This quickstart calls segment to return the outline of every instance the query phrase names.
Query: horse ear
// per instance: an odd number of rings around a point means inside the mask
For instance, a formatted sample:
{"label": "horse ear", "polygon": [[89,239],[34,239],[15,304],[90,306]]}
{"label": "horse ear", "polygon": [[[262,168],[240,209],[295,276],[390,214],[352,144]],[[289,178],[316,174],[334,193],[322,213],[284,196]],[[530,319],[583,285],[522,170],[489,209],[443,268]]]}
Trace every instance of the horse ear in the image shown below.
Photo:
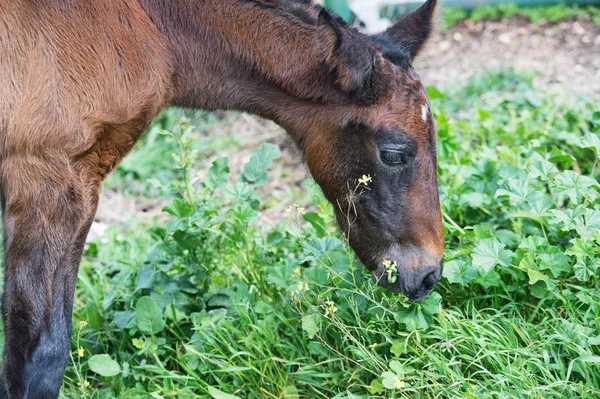
{"label": "horse ear", "polygon": [[355,102],[362,105],[375,104],[389,89],[390,78],[393,73],[393,67],[384,60],[380,52],[374,48],[366,36],[360,34],[354,30],[347,27],[344,22],[334,17],[323,7],[319,14],[317,26],[317,34],[324,51],[324,62],[335,75],[337,84]]}
{"label": "horse ear", "polygon": [[437,7],[437,0],[427,0],[423,5],[416,10],[404,16],[395,24],[387,30],[384,34],[397,44],[401,45],[410,55],[411,59],[414,59],[422,48],[433,30]]}

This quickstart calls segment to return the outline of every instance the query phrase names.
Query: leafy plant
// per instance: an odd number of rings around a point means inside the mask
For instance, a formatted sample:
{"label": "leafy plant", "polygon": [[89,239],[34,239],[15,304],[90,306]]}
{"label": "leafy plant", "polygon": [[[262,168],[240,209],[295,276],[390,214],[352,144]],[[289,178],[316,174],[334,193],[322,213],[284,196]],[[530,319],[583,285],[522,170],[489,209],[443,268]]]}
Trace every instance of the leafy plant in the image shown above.
{"label": "leafy plant", "polygon": [[[74,346],[63,397],[302,398],[558,398],[571,397],[594,398],[600,396],[600,295],[598,291],[600,256],[600,202],[597,165],[600,146],[600,110],[597,103],[587,99],[544,93],[532,88],[531,78],[506,70],[483,74],[462,88],[446,93],[428,87],[439,135],[439,182],[446,238],[446,256],[443,282],[421,303],[413,304],[374,285],[334,226],[332,209],[311,179],[304,185],[309,197],[289,207],[287,219],[271,224],[261,223],[261,214],[266,208],[260,189],[268,180],[270,164],[280,155],[276,147],[266,143],[252,156],[241,172],[234,172],[226,158],[216,159],[200,181],[195,176],[201,145],[190,139],[196,130],[189,120],[175,113],[161,136],[175,152],[169,166],[177,179],[154,182],[153,188],[171,197],[164,209],[170,221],[150,226],[134,224],[125,230],[111,228],[101,243],[89,243],[81,269],[75,305]],[[369,185],[371,177],[364,175],[357,184]]]}

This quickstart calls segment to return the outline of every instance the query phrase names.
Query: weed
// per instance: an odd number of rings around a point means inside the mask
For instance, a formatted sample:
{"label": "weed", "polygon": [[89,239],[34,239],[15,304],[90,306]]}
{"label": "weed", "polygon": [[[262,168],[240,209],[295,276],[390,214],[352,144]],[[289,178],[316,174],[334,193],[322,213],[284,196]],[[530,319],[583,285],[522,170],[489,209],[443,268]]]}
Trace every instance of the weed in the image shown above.
{"label": "weed", "polygon": [[[227,158],[217,159],[201,181],[191,179],[202,145],[191,142],[192,123],[173,112],[156,137],[175,154],[168,163],[173,179],[155,181],[153,188],[172,197],[164,210],[172,217],[168,223],[146,227],[138,224],[123,230],[111,228],[101,242],[88,244],[81,268],[75,303],[74,319],[87,321],[74,327],[73,350],[62,397],[121,398],[380,398],[594,398],[600,396],[600,295],[598,291],[600,256],[600,189],[597,164],[600,151],[600,110],[597,103],[581,98],[549,94],[533,89],[531,79],[510,71],[484,73],[462,88],[445,93],[429,88],[439,133],[439,182],[446,237],[446,259],[443,282],[422,303],[413,304],[374,285],[334,226],[332,209],[312,180],[305,183],[310,200],[291,206],[288,219],[267,227],[257,223],[265,206],[256,188],[267,182],[269,164],[280,155],[276,147],[266,143],[249,161],[239,176],[231,172]],[[371,176],[358,176],[352,196],[370,188]],[[142,170],[132,178],[150,177],[153,172]]]}

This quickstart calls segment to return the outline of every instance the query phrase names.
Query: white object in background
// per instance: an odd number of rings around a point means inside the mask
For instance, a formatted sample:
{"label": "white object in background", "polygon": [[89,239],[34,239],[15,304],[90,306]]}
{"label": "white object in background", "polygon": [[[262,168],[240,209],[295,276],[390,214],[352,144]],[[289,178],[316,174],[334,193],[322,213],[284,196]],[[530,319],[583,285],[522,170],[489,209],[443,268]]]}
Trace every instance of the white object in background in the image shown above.
{"label": "white object in background", "polygon": [[105,234],[107,230],[110,226],[104,223],[94,221],[91,227],[87,237],[87,242],[100,241],[101,239]]}
{"label": "white object in background", "polygon": [[[386,4],[392,3],[390,0],[350,0],[349,4],[351,9],[360,21],[364,23],[367,33],[377,33],[383,31],[392,25],[389,19],[380,17],[380,9]],[[394,0],[393,3],[397,3],[402,2],[402,0]]]}

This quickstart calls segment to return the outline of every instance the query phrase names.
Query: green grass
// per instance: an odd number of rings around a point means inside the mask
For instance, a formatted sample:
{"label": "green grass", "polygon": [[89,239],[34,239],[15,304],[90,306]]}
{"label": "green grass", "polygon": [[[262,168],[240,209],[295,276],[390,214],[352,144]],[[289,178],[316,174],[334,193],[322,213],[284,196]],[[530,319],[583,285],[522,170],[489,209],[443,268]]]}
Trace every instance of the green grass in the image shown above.
{"label": "green grass", "polygon": [[574,19],[579,19],[592,21],[595,25],[600,25],[600,8],[596,6],[584,6],[559,4],[548,6],[522,7],[514,3],[504,3],[506,4],[480,6],[469,12],[458,8],[448,7],[443,8],[443,18],[445,31],[459,22],[468,19],[477,22],[484,20],[499,20],[503,18],[510,18],[518,16],[524,17],[531,22],[536,23],[544,21],[552,23]]}
{"label": "green grass", "polygon": [[[598,289],[600,256],[600,191],[597,162],[600,149],[600,109],[596,101],[534,90],[530,78],[508,70],[484,73],[461,88],[443,93],[429,87],[439,131],[439,179],[446,238],[446,263],[441,284],[420,304],[407,304],[402,297],[375,287],[335,228],[330,207],[312,181],[305,182],[309,200],[291,208],[288,219],[270,227],[258,221],[267,201],[256,189],[267,181],[269,164],[279,155],[276,147],[266,144],[252,157],[241,175],[232,175],[225,157],[216,161],[202,182],[191,183],[189,178],[205,155],[206,141],[189,139],[196,129],[176,110],[166,113],[132,155],[155,154],[167,147],[175,156],[158,160],[160,168],[149,161],[133,176],[127,166],[113,182],[133,184],[141,195],[145,187],[171,197],[170,223],[152,226],[133,224],[126,229],[111,228],[101,242],[88,244],[76,293],[72,361],[68,369],[62,396],[66,398],[443,398],[600,398],[600,293]],[[196,115],[194,124],[214,123],[210,115]],[[146,183],[157,174],[172,177]]]}

